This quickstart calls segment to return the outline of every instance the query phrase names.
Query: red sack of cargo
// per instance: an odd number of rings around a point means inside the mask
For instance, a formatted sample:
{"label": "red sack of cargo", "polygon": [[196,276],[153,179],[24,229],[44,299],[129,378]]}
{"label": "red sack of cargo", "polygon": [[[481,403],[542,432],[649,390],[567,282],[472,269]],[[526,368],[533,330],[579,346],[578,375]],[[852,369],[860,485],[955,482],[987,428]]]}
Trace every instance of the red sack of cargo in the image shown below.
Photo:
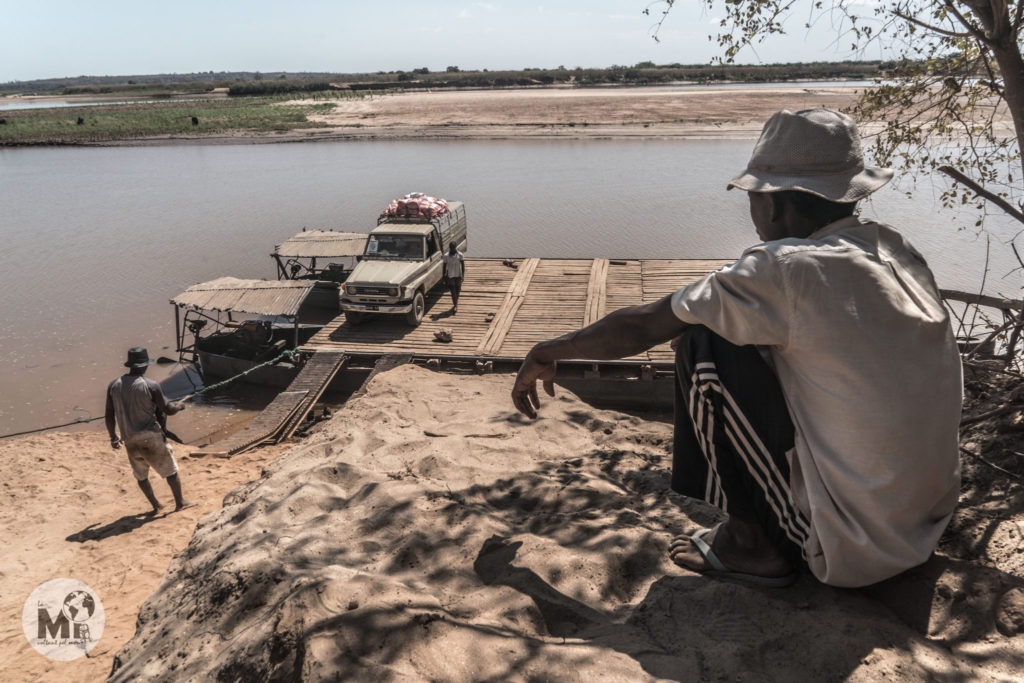
{"label": "red sack of cargo", "polygon": [[448,211],[449,206],[446,200],[423,195],[418,193],[414,193],[391,201],[387,207],[381,212],[380,217],[417,217],[429,220]]}
{"label": "red sack of cargo", "polygon": [[446,200],[432,197],[421,197],[420,212],[421,217],[428,219],[438,216],[444,213],[448,210],[448,204]]}
{"label": "red sack of cargo", "polygon": [[415,202],[415,215],[421,218],[426,218],[426,211],[429,204],[429,198],[425,197],[418,197],[414,200]]}
{"label": "red sack of cargo", "polygon": [[388,205],[380,214],[381,217],[390,216],[396,216],[398,211],[398,199],[391,201]]}

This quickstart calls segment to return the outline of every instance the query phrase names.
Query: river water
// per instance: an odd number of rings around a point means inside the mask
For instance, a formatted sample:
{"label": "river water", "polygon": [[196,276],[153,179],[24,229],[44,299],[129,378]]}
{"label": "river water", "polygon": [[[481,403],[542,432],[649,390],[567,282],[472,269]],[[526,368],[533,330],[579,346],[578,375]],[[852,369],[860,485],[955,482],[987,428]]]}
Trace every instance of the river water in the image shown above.
{"label": "river water", "polygon": [[[146,345],[152,355],[173,355],[173,311],[168,299],[195,283],[224,275],[274,278],[272,248],[304,227],[367,231],[390,199],[413,190],[467,203],[470,256],[669,258],[731,258],[756,241],[743,193],[725,191],[726,182],[745,165],[753,140],[531,141],[382,141],[264,145],[195,145],[146,147],[0,149],[0,418],[0,435],[102,414],[105,383],[119,374],[127,347]],[[918,186],[911,200],[904,195],[911,183],[881,190],[863,210],[901,228],[930,262],[942,287],[979,291],[986,261],[986,237],[974,233],[974,214],[942,211],[930,186]],[[260,405],[267,394],[249,390],[222,394],[174,425],[186,441]],[[1006,221],[993,222],[986,291],[1019,297],[1020,277],[1007,244],[1016,229]],[[185,394],[189,385],[179,378],[167,391]],[[170,368],[154,366],[150,376],[165,379]]]}

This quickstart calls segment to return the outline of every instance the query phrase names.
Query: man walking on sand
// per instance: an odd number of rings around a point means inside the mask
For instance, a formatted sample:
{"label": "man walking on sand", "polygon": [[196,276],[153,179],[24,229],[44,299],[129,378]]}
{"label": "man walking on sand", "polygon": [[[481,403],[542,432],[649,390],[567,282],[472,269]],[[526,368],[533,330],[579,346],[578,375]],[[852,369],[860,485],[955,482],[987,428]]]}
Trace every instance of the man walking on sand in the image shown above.
{"label": "man walking on sand", "polygon": [[[196,505],[183,499],[177,464],[171,447],[167,442],[158,419],[159,412],[172,415],[185,409],[185,404],[167,401],[159,384],[143,376],[151,362],[145,348],[136,347],[129,350],[126,365],[130,372],[114,380],[107,388],[105,420],[112,448],[117,450],[123,442],[133,474],[156,514],[162,507],[156,498],[148,477],[150,467],[166,479],[174,497],[176,511]],[[120,427],[121,437],[117,436],[116,427]]]}
{"label": "man walking on sand", "polygon": [[465,271],[464,254],[458,251],[454,241],[449,243],[449,251],[442,256],[445,267],[445,275],[451,294],[453,302],[453,307],[452,312],[457,314],[459,295],[460,297],[462,283]]}
{"label": "man walking on sand", "polygon": [[748,192],[751,219],[761,240],[734,263],[654,303],[622,309],[581,330],[536,345],[525,358],[511,394],[516,408],[532,419],[539,405],[536,380],[552,395],[556,361],[566,359],[612,359],[630,356],[672,339],[676,348],[676,402],[672,489],[719,507],[728,519],[712,529],[692,529],[672,541],[669,552],[676,564],[691,570],[767,586],[788,586],[804,565],[825,584],[852,587],[873,584],[926,561],[951,517],[959,492],[958,428],[962,395],[961,363],[951,328],[932,275],[921,255],[893,228],[854,216],[855,203],[890,181],[892,170],[864,167],[859,136],[852,119],[835,111],[778,112],[767,121],[747,168],[728,184]]}

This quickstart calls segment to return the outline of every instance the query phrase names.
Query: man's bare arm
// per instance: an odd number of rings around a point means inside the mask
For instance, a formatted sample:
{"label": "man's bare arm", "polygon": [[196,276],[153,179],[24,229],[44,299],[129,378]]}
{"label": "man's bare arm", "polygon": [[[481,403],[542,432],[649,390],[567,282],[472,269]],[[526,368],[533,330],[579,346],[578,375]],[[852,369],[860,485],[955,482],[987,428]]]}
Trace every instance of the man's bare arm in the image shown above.
{"label": "man's bare arm", "polygon": [[554,363],[560,360],[573,359],[610,360],[631,356],[679,336],[687,326],[672,311],[669,295],[656,302],[617,310],[591,325],[558,338],[542,342],[533,347],[522,364],[512,391],[513,402],[518,410],[529,417],[534,418],[539,404],[536,381],[541,380],[547,393],[553,396]]}
{"label": "man's bare arm", "polygon": [[157,408],[157,413],[162,412],[166,415],[173,415],[185,409],[185,404],[181,401],[168,401],[159,385],[155,383],[150,386],[150,395]]}
{"label": "man's bare arm", "polygon": [[116,421],[113,400],[108,387],[106,399],[105,412],[105,424],[109,435],[112,448],[119,449],[120,441],[116,431]]}

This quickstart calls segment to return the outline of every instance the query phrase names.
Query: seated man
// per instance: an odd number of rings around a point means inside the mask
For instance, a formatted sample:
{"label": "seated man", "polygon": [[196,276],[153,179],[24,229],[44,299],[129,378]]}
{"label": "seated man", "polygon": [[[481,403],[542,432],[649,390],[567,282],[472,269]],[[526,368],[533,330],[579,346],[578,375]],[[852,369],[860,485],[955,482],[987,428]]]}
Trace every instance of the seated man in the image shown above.
{"label": "seated man", "polygon": [[672,489],[705,500],[728,514],[722,525],[677,537],[669,547],[674,561],[683,567],[771,586],[789,585],[804,564],[825,584],[863,587],[926,561],[948,523],[959,493],[958,427],[962,396],[961,363],[951,328],[932,275],[921,255],[894,228],[855,217],[855,204],[890,180],[891,170],[865,168],[855,123],[842,113],[819,109],[776,113],[766,124],[747,168],[728,185],[748,191],[751,218],[762,242],[750,248],[734,263],[655,303],[622,309],[581,330],[535,345],[524,361],[511,394],[516,408],[531,418],[536,416],[538,378],[552,396],[556,361],[570,358],[603,360],[630,356],[671,339],[676,347],[676,412]]}

